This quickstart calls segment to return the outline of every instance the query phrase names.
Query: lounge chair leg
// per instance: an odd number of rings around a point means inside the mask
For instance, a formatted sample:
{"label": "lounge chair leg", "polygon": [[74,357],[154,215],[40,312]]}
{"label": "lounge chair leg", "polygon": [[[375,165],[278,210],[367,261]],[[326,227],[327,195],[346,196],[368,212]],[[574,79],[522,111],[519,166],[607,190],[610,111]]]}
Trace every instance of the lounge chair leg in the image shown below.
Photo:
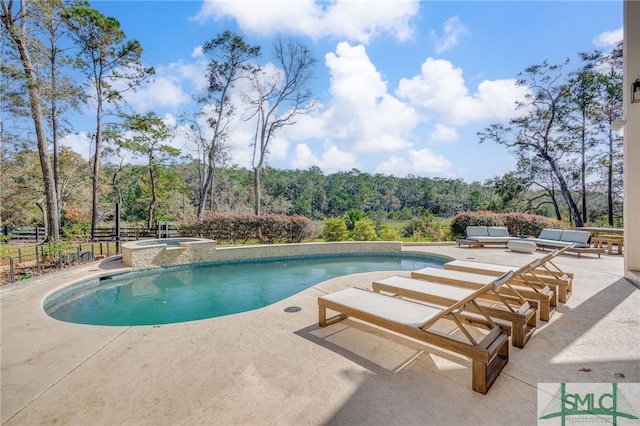
{"label": "lounge chair leg", "polygon": [[324,327],[327,325],[326,320],[326,308],[323,306],[319,306],[319,326]]}
{"label": "lounge chair leg", "polygon": [[513,324],[511,330],[511,334],[512,344],[514,347],[523,348],[525,344],[525,326],[522,324]]}
{"label": "lounge chair leg", "polygon": [[509,357],[509,343],[505,333],[500,348],[494,357],[490,360],[488,364],[477,360],[472,360],[472,389],[477,392],[484,394],[486,394],[505,366],[507,365]]}
{"label": "lounge chair leg", "polygon": [[334,324],[347,318],[349,316],[344,314],[339,314],[327,319],[326,314],[326,306],[319,304],[319,327],[325,327]]}
{"label": "lounge chair leg", "polygon": [[566,303],[568,298],[568,295],[566,286],[557,286],[557,297],[559,302],[562,303]]}
{"label": "lounge chair leg", "polygon": [[550,304],[545,303],[541,303],[540,306],[540,318],[542,321],[546,321],[548,322],[550,320],[551,312]]}

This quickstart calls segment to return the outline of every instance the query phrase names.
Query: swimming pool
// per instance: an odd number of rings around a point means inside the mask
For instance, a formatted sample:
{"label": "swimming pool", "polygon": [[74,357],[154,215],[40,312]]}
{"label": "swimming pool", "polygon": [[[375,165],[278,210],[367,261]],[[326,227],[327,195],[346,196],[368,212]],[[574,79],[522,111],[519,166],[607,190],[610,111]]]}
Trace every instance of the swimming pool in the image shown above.
{"label": "swimming pool", "polygon": [[354,273],[393,270],[415,270],[430,266],[442,266],[446,261],[435,256],[400,254],[382,254],[348,255],[343,254],[339,256],[320,256],[196,265],[129,273],[104,279],[88,281],[65,289],[47,298],[44,303],[44,308],[48,315],[59,320],[82,324],[120,326],[165,324],[203,319],[249,311],[269,305],[306,289],[325,280]]}

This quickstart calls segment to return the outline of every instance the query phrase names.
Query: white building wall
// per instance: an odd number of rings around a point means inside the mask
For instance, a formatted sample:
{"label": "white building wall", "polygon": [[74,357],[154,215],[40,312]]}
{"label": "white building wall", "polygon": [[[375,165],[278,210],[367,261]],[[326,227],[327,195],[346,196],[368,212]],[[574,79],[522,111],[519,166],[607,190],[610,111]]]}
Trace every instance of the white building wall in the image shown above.
{"label": "white building wall", "polygon": [[640,78],[640,0],[624,0],[624,113],[626,121],[624,128],[624,225],[625,257],[624,261],[625,277],[636,285],[640,287],[640,103],[631,103],[631,83]]}

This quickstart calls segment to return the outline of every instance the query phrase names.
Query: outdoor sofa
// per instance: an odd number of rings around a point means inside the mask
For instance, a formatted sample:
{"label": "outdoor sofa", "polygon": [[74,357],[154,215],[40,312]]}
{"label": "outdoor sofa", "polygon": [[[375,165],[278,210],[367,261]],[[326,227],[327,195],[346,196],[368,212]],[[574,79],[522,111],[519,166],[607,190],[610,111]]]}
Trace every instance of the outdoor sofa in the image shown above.
{"label": "outdoor sofa", "polygon": [[590,231],[572,230],[568,230],[545,228],[541,232],[538,238],[530,237],[525,240],[535,243],[539,248],[550,248],[554,249],[563,248],[573,245],[568,251],[576,253],[579,255],[586,253],[596,253],[600,258],[600,254],[604,252],[604,249],[596,247],[591,247],[590,241],[591,235]]}
{"label": "outdoor sofa", "polygon": [[592,234],[588,231],[555,229],[547,228],[543,229],[538,237],[515,236],[510,236],[506,227],[490,226],[468,226],[466,229],[467,238],[456,240],[459,246],[466,245],[470,247],[501,246],[508,247],[509,241],[524,241],[536,243],[537,248],[561,249],[571,246],[567,251],[578,254],[578,258],[583,254],[592,253],[597,254],[599,258],[604,251],[603,247],[591,247],[590,240]]}
{"label": "outdoor sofa", "polygon": [[457,240],[458,245],[466,245],[476,247],[483,247],[486,245],[491,245],[506,246],[510,240],[518,239],[519,238],[510,236],[507,227],[491,226],[468,226],[466,229],[466,238],[464,239]]}

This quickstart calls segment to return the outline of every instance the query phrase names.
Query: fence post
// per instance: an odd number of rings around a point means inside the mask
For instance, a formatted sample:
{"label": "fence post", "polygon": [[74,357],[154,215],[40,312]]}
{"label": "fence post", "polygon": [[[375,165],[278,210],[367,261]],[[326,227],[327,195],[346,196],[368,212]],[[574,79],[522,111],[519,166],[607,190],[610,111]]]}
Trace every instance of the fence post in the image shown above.
{"label": "fence post", "polygon": [[38,247],[36,247],[36,266],[38,274],[42,273],[41,272],[40,258],[39,254]]}
{"label": "fence post", "polygon": [[16,249],[18,250],[18,255],[19,263],[22,263],[22,249],[20,248]]}
{"label": "fence post", "polygon": [[59,250],[59,263],[58,261],[59,265],[59,268],[62,268],[63,267],[62,250]]}
{"label": "fence post", "polygon": [[10,282],[13,283],[15,282],[15,277],[14,264],[13,257],[9,257],[10,271]]}

